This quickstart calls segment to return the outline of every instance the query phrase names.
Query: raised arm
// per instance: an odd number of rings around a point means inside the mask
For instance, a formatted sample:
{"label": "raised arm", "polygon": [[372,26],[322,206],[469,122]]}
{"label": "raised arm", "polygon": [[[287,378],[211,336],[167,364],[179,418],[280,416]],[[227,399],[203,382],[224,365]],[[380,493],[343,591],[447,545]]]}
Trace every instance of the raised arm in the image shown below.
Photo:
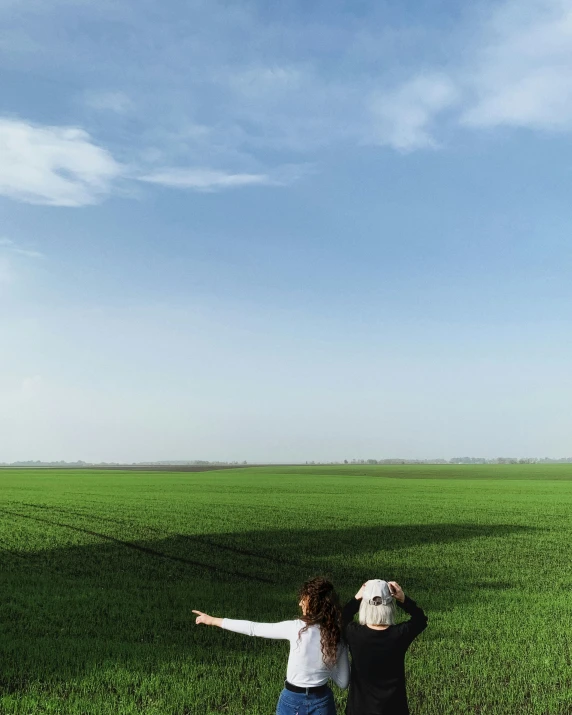
{"label": "raised arm", "polygon": [[422,609],[410,598],[406,596],[400,586],[394,582],[390,582],[390,587],[395,598],[399,606],[412,617],[409,620],[399,625],[402,634],[406,642],[409,644],[427,627],[428,620],[426,615]]}
{"label": "raised arm", "polygon": [[199,611],[193,610],[193,613],[197,614],[196,624],[201,624],[220,627],[227,630],[246,635],[273,639],[290,640],[296,628],[294,621],[286,621],[275,623],[262,623],[224,618],[215,618]]}
{"label": "raised arm", "polygon": [[412,617],[402,625],[403,630],[407,633],[410,640],[411,641],[427,627],[428,619],[424,611],[412,599],[405,595],[404,603],[399,603],[399,606]]}
{"label": "raised arm", "polygon": [[349,600],[345,605],[342,610],[342,628],[345,629],[349,623],[351,623],[356,613],[358,613],[360,605],[360,600],[358,600],[354,597]]}

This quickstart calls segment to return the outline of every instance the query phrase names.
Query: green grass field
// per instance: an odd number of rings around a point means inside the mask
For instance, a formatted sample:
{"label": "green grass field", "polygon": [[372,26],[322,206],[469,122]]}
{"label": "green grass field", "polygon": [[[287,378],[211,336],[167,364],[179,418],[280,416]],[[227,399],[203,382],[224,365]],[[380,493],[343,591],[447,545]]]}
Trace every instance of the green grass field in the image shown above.
{"label": "green grass field", "polygon": [[[302,579],[326,572],[334,581],[343,600],[351,596],[366,578],[397,579],[429,614],[429,627],[413,645],[408,656],[408,691],[413,714],[506,713],[572,713],[572,465],[497,466],[256,468],[198,473],[157,473],[37,470],[0,470],[0,713],[33,713],[193,715],[217,713],[271,715],[285,674],[288,644],[260,640],[194,625],[193,607],[219,616],[277,621],[297,615],[296,592]],[[341,713],[346,694],[335,690]]]}

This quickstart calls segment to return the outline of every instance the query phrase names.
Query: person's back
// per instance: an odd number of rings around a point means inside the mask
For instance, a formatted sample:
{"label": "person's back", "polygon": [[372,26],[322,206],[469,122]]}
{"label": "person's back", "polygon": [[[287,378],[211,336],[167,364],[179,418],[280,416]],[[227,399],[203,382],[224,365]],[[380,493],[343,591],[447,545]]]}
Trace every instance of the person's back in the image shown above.
{"label": "person's back", "polygon": [[[326,683],[329,677],[341,687],[347,687],[347,658],[342,645],[338,645],[338,657],[334,666],[327,666],[323,659],[320,627],[316,625],[309,626],[306,630],[303,630],[306,625],[303,620],[294,620],[293,624],[294,638],[291,642],[291,655],[288,663],[287,680],[292,683],[296,683],[305,687],[316,686]],[[322,667],[316,666],[318,662]]]}
{"label": "person's back", "polygon": [[334,664],[327,665],[323,658],[320,627],[316,624],[308,626],[303,620],[297,619],[275,623],[262,623],[224,618],[220,627],[225,629],[246,635],[268,638],[288,640],[290,644],[290,652],[288,660],[286,679],[290,683],[303,688],[319,687],[326,684],[331,677],[341,688],[347,687],[348,679],[348,672],[347,659],[342,643],[338,647],[338,656]]}
{"label": "person's back", "polygon": [[[348,700],[346,711],[347,715],[405,715],[409,712],[407,703],[404,662],[406,651],[413,640],[427,626],[427,618],[421,609],[396,586],[395,595],[401,608],[411,615],[411,620],[394,626],[383,622],[393,621],[392,614],[393,604],[388,585],[381,581],[371,581],[371,590],[378,590],[380,595],[374,596],[366,592],[367,603],[360,604],[361,598],[352,599],[344,608],[345,639],[348,645],[352,659]],[[352,622],[353,617],[359,610],[361,623]],[[385,610],[385,615],[380,617],[377,611]],[[384,596],[380,584],[385,584]]]}

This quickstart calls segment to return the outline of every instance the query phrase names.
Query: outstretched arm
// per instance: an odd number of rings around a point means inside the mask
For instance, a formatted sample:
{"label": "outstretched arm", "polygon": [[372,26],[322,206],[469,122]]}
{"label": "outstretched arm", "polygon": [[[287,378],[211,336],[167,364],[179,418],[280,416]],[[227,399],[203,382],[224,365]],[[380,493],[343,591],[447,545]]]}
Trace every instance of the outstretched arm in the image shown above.
{"label": "outstretched arm", "polygon": [[223,629],[247,635],[273,639],[290,640],[296,630],[296,625],[294,621],[286,621],[275,623],[262,623],[224,618],[215,618],[199,611],[192,610],[198,615],[195,623],[221,627]]}

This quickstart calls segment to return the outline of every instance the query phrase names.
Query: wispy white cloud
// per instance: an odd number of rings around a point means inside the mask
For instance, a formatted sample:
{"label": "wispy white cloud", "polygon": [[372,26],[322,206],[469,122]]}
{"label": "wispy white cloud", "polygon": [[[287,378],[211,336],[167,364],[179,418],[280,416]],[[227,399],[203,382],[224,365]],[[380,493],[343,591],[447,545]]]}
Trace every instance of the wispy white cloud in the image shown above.
{"label": "wispy white cloud", "polygon": [[130,97],[125,93],[121,91],[89,91],[85,93],[83,100],[86,106],[97,111],[107,111],[119,114],[126,114],[134,109],[134,104]]}
{"label": "wispy white cloud", "polygon": [[18,245],[13,241],[9,239],[0,237],[0,249],[3,248],[11,253],[33,259],[45,259],[45,254],[35,250],[24,248]]}
{"label": "wispy white cloud", "polygon": [[13,250],[14,253],[21,255],[28,258],[37,259],[44,259],[46,255],[41,252],[33,250],[15,247]]}
{"label": "wispy white cloud", "polygon": [[257,185],[270,185],[276,183],[268,174],[232,173],[204,168],[186,168],[168,167],[140,177],[141,181],[152,183],[174,188],[202,191],[211,191]]}
{"label": "wispy white cloud", "polygon": [[113,180],[121,176],[122,168],[107,150],[95,144],[88,133],[78,128],[34,125],[22,120],[0,118],[0,194],[24,202],[57,206],[81,206],[96,203],[110,191]]}
{"label": "wispy white cloud", "polygon": [[[117,179],[136,180],[172,188],[202,191],[214,191],[259,185],[283,186],[291,183],[309,170],[309,165],[286,165],[268,172],[230,171],[205,167],[165,167],[144,169],[124,166],[118,163],[107,149],[94,143],[89,134],[83,129],[34,125],[23,120],[0,118],[0,195],[30,203],[57,206],[82,206],[97,203],[111,192]],[[0,245],[14,253],[31,258],[43,258],[40,252],[17,245],[7,239],[0,239]]]}
{"label": "wispy white cloud", "polygon": [[308,162],[303,164],[288,164],[277,167],[265,173],[245,173],[221,170],[202,167],[164,167],[143,175],[136,177],[141,181],[173,188],[201,191],[215,191],[252,186],[287,186],[314,172],[316,167]]}
{"label": "wispy white cloud", "polygon": [[438,114],[452,106],[458,100],[458,94],[454,84],[448,77],[442,74],[420,74],[396,89],[388,92],[373,94],[371,100],[371,112],[373,116],[373,123],[371,140],[377,144],[390,146],[400,151],[407,151],[436,146],[436,142],[430,132],[431,126]]}
{"label": "wispy white cloud", "polygon": [[432,73],[414,74],[394,91],[372,94],[371,111],[375,119],[374,142],[405,151],[437,146],[434,131],[445,109],[450,111],[451,126],[458,124],[471,129],[500,126],[526,127],[538,130],[572,130],[572,0],[507,0],[496,6],[486,19],[471,32],[473,40],[465,49],[461,49],[449,67]]}
{"label": "wispy white cloud", "polygon": [[509,0],[497,8],[484,29],[480,48],[469,64],[464,77],[474,98],[462,115],[463,124],[474,127],[487,127],[501,125],[523,126],[539,129],[572,129],[572,3],[568,0]]}

